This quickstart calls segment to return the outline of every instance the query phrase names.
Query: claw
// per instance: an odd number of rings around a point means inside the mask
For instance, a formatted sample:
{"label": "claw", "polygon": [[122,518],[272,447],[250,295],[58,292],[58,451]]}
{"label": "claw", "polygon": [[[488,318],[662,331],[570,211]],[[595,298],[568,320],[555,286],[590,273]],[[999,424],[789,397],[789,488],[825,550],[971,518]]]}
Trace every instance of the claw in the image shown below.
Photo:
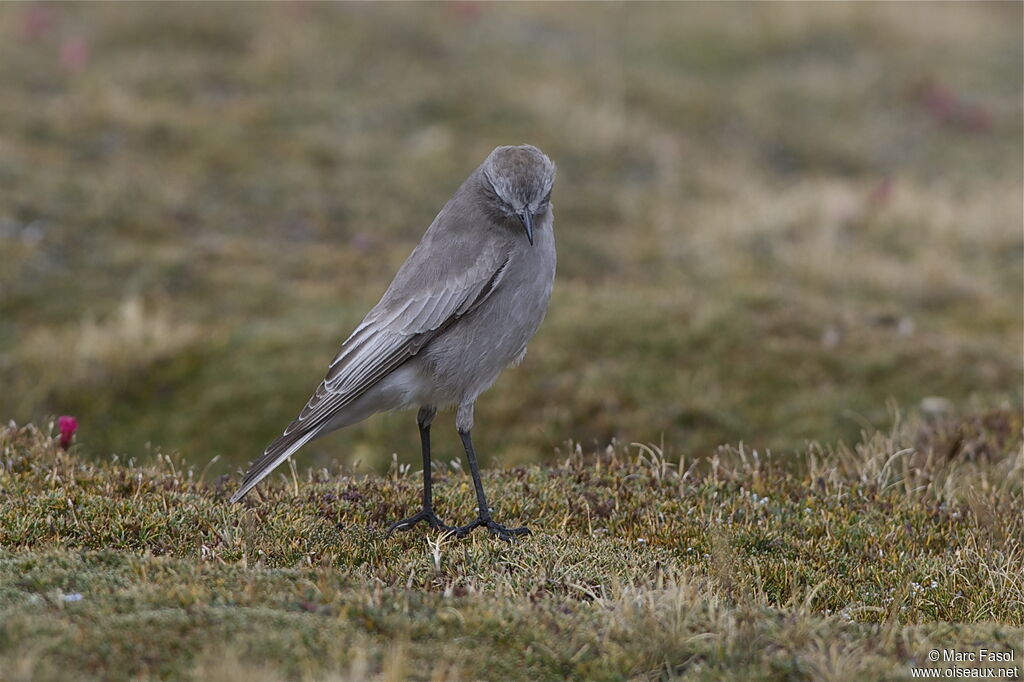
{"label": "claw", "polygon": [[415,524],[424,521],[432,528],[448,531],[456,530],[452,527],[447,525],[439,519],[431,508],[424,508],[418,513],[408,518],[397,521],[390,526],[386,533],[386,537],[389,537],[396,531],[404,532],[412,529]]}

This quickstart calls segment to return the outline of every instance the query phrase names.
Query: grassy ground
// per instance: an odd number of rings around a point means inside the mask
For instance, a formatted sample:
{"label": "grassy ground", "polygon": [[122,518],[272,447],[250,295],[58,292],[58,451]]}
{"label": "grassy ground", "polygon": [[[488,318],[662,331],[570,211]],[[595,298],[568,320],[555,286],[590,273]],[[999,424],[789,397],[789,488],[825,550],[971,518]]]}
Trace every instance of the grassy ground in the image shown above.
{"label": "grassy ground", "polygon": [[[508,374],[478,405],[481,456],[510,465],[545,460],[569,438],[589,444],[664,438],[679,450],[704,456],[726,441],[791,453],[810,440],[854,439],[865,425],[888,428],[890,398],[907,411],[922,403],[956,414],[1021,402],[1022,264],[1021,4],[579,5],[316,5],[0,5],[0,250],[0,415],[26,423],[51,414],[76,414],[84,454],[137,456],[153,443],[219,473],[244,465],[296,414],[342,340],[379,295],[445,199],[494,145],[528,140],[544,148],[561,168],[555,197],[560,269],[550,315],[522,367]],[[303,464],[359,461],[385,470],[394,452],[411,464],[418,459],[412,416],[392,414],[306,447]],[[457,438],[440,432],[442,451],[458,456]]]}
{"label": "grassy ground", "polygon": [[[1021,3],[455,4],[0,4],[0,423],[45,424],[54,413],[79,417],[76,445],[61,453],[44,426],[0,430],[0,679],[563,679],[903,679],[936,648],[1024,652],[1024,464],[1022,460],[1024,236]],[[538,144],[560,167],[554,198],[560,266],[550,313],[521,368],[508,372],[478,404],[476,439],[500,518],[534,525],[536,535],[510,547],[480,535],[458,542],[421,529],[386,540],[381,530],[416,507],[418,444],[411,414],[381,416],[309,447],[240,507],[226,504],[241,468],[295,415],[346,335],[378,297],[448,195],[496,144]],[[474,503],[452,428],[436,428],[437,502],[447,521],[467,521]]]}
{"label": "grassy ground", "polygon": [[[310,470],[271,485],[242,507],[227,504],[225,482],[203,482],[192,467],[168,457],[146,466],[112,460],[96,464],[62,451],[44,431],[10,426],[0,432],[0,664],[4,680],[179,678],[231,680],[318,679],[606,679],[641,678],[839,680],[902,679],[927,662],[931,649],[1013,651],[1019,676],[1024,634],[1024,459],[1020,413],[992,411],[967,420],[902,424],[894,433],[869,435],[853,448],[815,448],[801,455],[799,475],[756,452],[723,448],[711,462],[669,461],[654,447],[611,448],[588,455],[574,449],[555,463],[489,471],[485,478],[501,520],[531,523],[536,534],[511,546],[480,533],[460,542],[421,528],[386,539],[386,523],[415,510],[419,477],[400,467],[382,477]],[[438,510],[450,521],[466,519],[473,505],[468,475],[442,467],[436,474]]]}

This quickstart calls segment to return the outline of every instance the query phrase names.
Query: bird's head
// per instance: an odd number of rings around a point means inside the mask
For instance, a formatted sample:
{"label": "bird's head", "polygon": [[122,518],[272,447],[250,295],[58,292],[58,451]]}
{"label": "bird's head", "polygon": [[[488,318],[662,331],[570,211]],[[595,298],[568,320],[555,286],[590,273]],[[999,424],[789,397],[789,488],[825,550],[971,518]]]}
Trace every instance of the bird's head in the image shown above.
{"label": "bird's head", "polygon": [[552,189],[555,177],[555,167],[551,160],[537,148],[530,145],[502,146],[493,150],[481,166],[485,184],[484,191],[491,211],[498,216],[521,224],[531,245],[534,241],[533,228],[536,218],[544,214],[549,208]]}

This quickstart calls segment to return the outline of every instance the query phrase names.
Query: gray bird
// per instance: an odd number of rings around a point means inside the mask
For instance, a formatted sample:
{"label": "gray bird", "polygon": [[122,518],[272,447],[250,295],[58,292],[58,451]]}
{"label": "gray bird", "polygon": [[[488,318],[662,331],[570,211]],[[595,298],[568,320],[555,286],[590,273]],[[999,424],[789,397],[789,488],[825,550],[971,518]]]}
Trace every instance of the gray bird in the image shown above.
{"label": "gray bird", "polygon": [[[547,310],[556,264],[551,195],[556,166],[536,147],[526,145],[497,147],[462,184],[434,220],[381,299],[345,341],[319,386],[299,415],[250,467],[232,501],[237,501],[307,442],[380,412],[417,407],[423,462],[423,492],[421,512],[393,524],[388,531],[407,530],[420,521],[462,537],[480,525],[503,539],[530,533],[526,527],[509,528],[492,521],[471,438],[475,399],[495,382],[504,367],[520,363]],[[478,502],[478,518],[463,527],[445,525],[433,511],[431,492],[430,427],[438,408],[457,405],[456,424],[469,463]]]}

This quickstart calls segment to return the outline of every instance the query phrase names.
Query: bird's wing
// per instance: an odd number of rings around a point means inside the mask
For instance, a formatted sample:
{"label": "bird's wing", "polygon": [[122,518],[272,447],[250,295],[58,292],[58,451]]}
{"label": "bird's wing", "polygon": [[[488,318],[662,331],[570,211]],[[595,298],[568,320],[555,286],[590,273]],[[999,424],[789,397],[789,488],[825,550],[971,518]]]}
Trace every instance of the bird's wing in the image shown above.
{"label": "bird's wing", "polygon": [[303,444],[312,438],[333,415],[359,397],[377,382],[419,352],[424,345],[484,301],[499,283],[509,261],[508,256],[493,249],[484,249],[470,267],[456,272],[437,272],[436,265],[414,253],[406,263],[385,295],[343,344],[324,378],[299,415],[250,467],[232,501],[239,499]]}
{"label": "bird's wing", "polygon": [[326,376],[298,417],[284,430],[286,434],[315,427],[327,419],[337,410],[363,394],[366,390],[418,352],[421,348],[438,334],[485,300],[500,280],[508,260],[499,263],[479,262],[470,270],[428,289],[415,292],[397,306],[376,306],[346,341],[331,364]]}

